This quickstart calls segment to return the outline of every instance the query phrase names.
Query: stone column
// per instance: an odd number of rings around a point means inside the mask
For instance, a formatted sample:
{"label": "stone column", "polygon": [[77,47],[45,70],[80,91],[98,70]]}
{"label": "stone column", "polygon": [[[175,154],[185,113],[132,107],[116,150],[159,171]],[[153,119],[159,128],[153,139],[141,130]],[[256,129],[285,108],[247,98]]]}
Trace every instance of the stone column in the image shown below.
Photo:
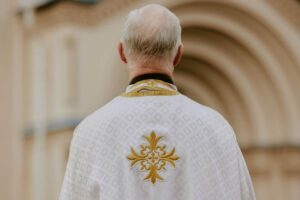
{"label": "stone column", "polygon": [[14,8],[13,1],[9,0],[0,0],[0,78],[0,92],[1,96],[0,99],[0,199],[13,200],[20,199],[21,175],[21,130],[20,126],[21,112],[21,75],[20,54],[22,45],[21,42],[21,36],[17,20],[16,12]]}

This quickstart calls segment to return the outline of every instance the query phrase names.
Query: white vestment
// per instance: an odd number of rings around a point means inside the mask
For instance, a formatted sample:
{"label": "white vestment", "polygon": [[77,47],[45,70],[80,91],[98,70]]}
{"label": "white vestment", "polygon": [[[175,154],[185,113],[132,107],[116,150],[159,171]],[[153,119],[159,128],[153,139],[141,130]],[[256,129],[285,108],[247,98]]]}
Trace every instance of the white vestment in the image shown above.
{"label": "white vestment", "polygon": [[196,102],[178,92],[175,85],[157,79],[147,79],[128,86],[125,93],[117,97],[84,119],[75,129],[70,149],[70,154],[60,195],[60,200],[208,200],[253,200],[255,197],[250,177],[243,156],[237,143],[234,131],[228,123],[219,113],[212,109]]}

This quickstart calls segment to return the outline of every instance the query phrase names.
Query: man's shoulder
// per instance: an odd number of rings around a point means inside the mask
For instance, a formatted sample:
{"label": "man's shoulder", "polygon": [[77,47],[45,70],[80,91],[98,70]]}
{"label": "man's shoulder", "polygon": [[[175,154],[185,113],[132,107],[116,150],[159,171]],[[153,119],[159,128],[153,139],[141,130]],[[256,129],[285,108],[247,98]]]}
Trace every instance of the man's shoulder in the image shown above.
{"label": "man's shoulder", "polygon": [[184,96],[185,102],[184,104],[184,108],[188,110],[188,112],[194,115],[207,118],[210,119],[219,118],[223,118],[224,121],[224,118],[220,112],[213,108],[209,106],[198,102],[186,96]]}
{"label": "man's shoulder", "polygon": [[193,116],[194,120],[195,120],[212,130],[218,130],[216,129],[227,130],[228,133],[229,132],[234,133],[233,129],[228,120],[217,110],[212,107],[200,103],[195,101],[188,97],[186,97],[186,104],[185,108],[187,109],[189,114]]}
{"label": "man's shoulder", "polygon": [[117,97],[116,97],[111,100],[103,105],[93,112],[89,114],[81,120],[81,121],[77,126],[75,130],[76,131],[78,132],[82,130],[89,129],[95,129],[95,127],[99,126],[107,121],[112,118],[113,118],[115,112],[113,112],[118,110]]}

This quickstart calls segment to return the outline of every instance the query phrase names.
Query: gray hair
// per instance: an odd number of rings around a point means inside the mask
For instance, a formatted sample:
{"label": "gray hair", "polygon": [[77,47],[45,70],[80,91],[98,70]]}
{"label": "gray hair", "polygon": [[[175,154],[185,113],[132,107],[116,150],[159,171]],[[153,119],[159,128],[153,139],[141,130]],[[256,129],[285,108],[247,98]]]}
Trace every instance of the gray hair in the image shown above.
{"label": "gray hair", "polygon": [[178,45],[181,44],[181,28],[179,19],[174,15],[171,11],[164,7],[156,4],[152,4],[132,11],[128,14],[127,19],[125,23],[124,31],[122,40],[123,40],[125,52],[140,57],[145,60],[150,59],[162,59],[168,56],[173,56],[177,51]]}

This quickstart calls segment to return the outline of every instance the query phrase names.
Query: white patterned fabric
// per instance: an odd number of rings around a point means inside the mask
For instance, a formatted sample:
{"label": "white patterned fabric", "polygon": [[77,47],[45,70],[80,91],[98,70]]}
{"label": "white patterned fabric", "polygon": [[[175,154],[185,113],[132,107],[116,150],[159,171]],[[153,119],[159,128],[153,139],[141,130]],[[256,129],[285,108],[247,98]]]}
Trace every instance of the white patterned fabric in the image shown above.
{"label": "white patterned fabric", "polygon": [[[176,86],[162,81],[151,80],[150,89],[144,87],[150,82],[146,80],[127,87],[125,95],[133,92],[130,96],[122,95],[118,96],[82,121],[75,130],[70,149],[70,153],[66,171],[60,195],[60,200],[253,200],[255,197],[249,173],[232,128],[224,118],[215,110],[200,104],[177,92]],[[151,93],[153,87],[168,90],[174,93]],[[141,95],[133,95],[141,92],[146,92]],[[143,89],[137,89],[140,85]]]}

